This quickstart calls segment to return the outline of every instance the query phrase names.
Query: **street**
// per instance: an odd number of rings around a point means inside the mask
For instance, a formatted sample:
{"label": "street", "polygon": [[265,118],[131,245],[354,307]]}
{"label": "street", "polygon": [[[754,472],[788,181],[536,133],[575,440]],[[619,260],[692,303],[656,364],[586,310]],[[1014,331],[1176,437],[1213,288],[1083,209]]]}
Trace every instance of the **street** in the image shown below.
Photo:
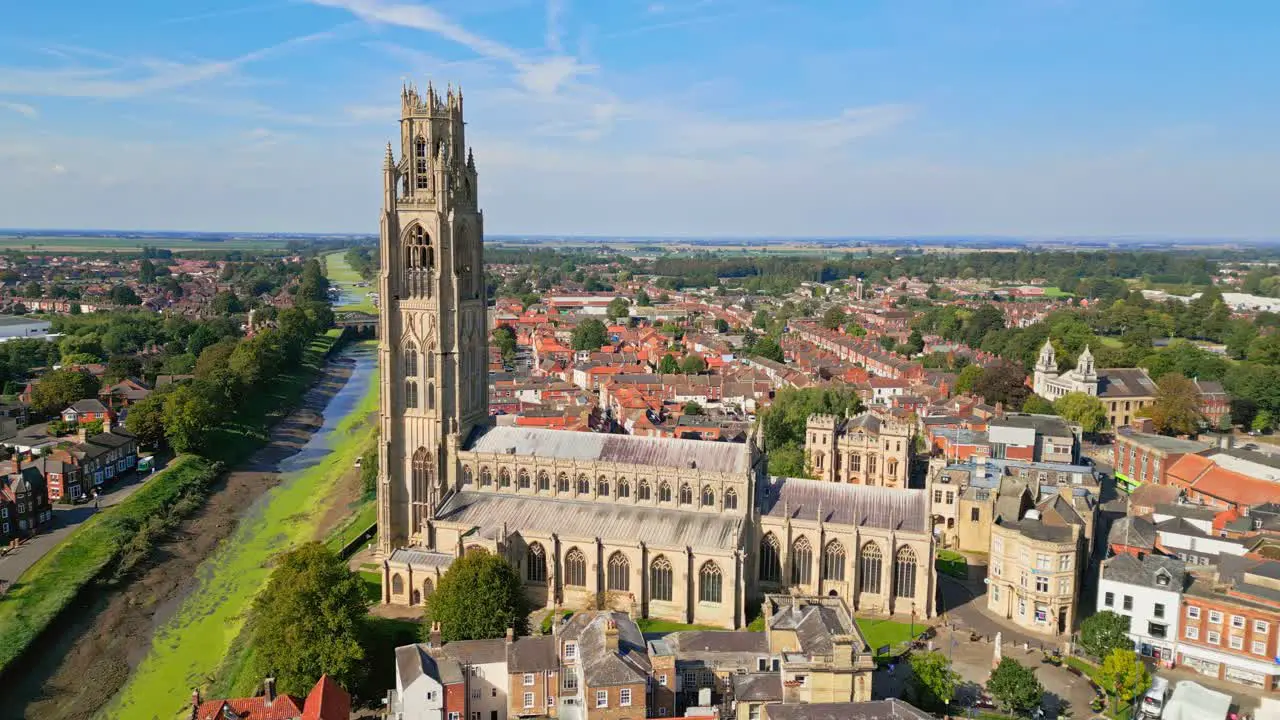
{"label": "street", "polygon": [[[96,513],[92,500],[82,505],[55,505],[53,522],[51,529],[38,535],[0,557],[0,592],[9,587],[29,567],[59,544],[80,524]],[[110,490],[101,495],[99,499],[100,506],[105,509],[122,501],[142,486],[151,475],[130,472]]]}

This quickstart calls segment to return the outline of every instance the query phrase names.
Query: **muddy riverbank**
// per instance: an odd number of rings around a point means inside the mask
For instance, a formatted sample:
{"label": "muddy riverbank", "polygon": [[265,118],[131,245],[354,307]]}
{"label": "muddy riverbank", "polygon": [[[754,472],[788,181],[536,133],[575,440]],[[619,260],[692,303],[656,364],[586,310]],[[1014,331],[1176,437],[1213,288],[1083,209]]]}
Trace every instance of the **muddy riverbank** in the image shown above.
{"label": "muddy riverbank", "polygon": [[[0,716],[50,720],[88,720],[107,704],[150,650],[155,631],[197,584],[197,570],[235,530],[241,519],[267,491],[279,483],[283,474],[300,468],[318,450],[308,441],[324,424],[326,414],[349,412],[350,408],[333,407],[335,399],[354,373],[355,363],[346,352],[326,366],[315,384],[309,389],[298,409],[274,427],[267,445],[216,483],[202,509],[180,525],[174,534],[154,550],[145,568],[124,585],[105,591],[89,591],[69,616],[42,638],[19,671],[6,678],[6,706],[0,709]],[[185,697],[188,688],[173,688],[173,692]],[[17,708],[24,708],[21,715],[3,715]]]}

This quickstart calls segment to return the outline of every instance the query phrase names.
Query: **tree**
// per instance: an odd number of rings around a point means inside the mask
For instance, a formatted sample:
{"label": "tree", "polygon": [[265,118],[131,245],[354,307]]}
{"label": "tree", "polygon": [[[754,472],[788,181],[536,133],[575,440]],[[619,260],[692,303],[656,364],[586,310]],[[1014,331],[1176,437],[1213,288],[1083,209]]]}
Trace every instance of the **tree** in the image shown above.
{"label": "tree", "polygon": [[1121,706],[1126,706],[1139,694],[1143,692],[1149,687],[1150,677],[1146,668],[1130,645],[1130,649],[1116,648],[1106,656],[1098,673],[1098,679],[1103,688],[1121,701]]}
{"label": "tree", "polygon": [[822,388],[785,388],[778,391],[772,404],[762,413],[760,417],[771,474],[804,477],[804,454],[805,435],[809,417],[814,414],[844,415],[860,412],[862,408],[861,400],[854,391],[848,389]]}
{"label": "tree", "polygon": [[936,712],[944,711],[950,703],[961,680],[959,674],[953,670],[950,662],[942,653],[934,651],[926,653],[914,653],[908,658],[912,672],[911,685],[914,695],[915,704],[923,709]]}
{"label": "tree", "polygon": [[301,300],[309,300],[319,302],[328,302],[328,295],[329,283],[318,260],[313,258],[304,265],[299,282],[297,296]]}
{"label": "tree", "polygon": [[861,325],[855,324],[849,324],[845,329],[846,334],[852,337],[862,337],[866,336],[867,332]]}
{"label": "tree", "polygon": [[704,410],[700,404],[690,399],[683,407],[683,414],[688,415],[700,415],[704,414]]}
{"label": "tree", "polygon": [[651,299],[647,292],[641,290],[637,293],[636,300],[636,304],[641,307],[648,307],[652,305]]}
{"label": "tree", "polygon": [[1129,650],[1133,649],[1133,643],[1128,634],[1130,627],[1130,620],[1127,616],[1107,610],[1091,615],[1081,623],[1080,636],[1080,644],[1083,649],[1095,658],[1107,658],[1116,649]]}
{"label": "tree", "polygon": [[924,347],[924,341],[921,332],[917,329],[913,329],[910,334],[905,344],[908,352],[904,353],[913,356],[923,351]]}
{"label": "tree", "polygon": [[243,311],[243,307],[239,298],[233,291],[227,290],[216,294],[211,303],[211,309],[215,314],[223,315],[239,313]]}
{"label": "tree", "polygon": [[518,636],[527,633],[528,606],[520,576],[505,559],[482,550],[472,549],[454,561],[442,577],[434,593],[427,598],[424,629],[439,621],[444,642],[502,637],[510,626]]}
{"label": "tree", "polygon": [[702,356],[696,353],[690,353],[681,361],[681,371],[686,375],[702,373],[708,366]]}
{"label": "tree", "polygon": [[892,351],[897,341],[890,335],[882,335],[877,338],[878,343],[885,351]]}
{"label": "tree", "polygon": [[776,340],[769,336],[765,336],[760,338],[750,347],[750,353],[780,363],[785,362],[785,355],[783,350]]}
{"label": "tree", "polygon": [[847,315],[839,306],[833,306],[825,311],[820,324],[825,328],[831,330],[838,330],[844,325],[847,319]]}
{"label": "tree", "polygon": [[589,318],[579,323],[573,330],[571,338],[572,348],[576,351],[597,351],[609,341],[606,325],[596,318]]}
{"label": "tree", "polygon": [[349,570],[345,561],[319,543],[311,541],[281,556],[267,586],[254,602],[251,619],[253,646],[252,661],[256,677],[275,677],[279,692],[304,695],[325,673],[346,688],[354,687],[364,678],[367,666],[361,640],[367,610],[360,577]]}
{"label": "tree", "polygon": [[1273,414],[1268,409],[1262,409],[1257,411],[1250,425],[1250,429],[1255,432],[1264,433],[1270,431],[1274,426]]}
{"label": "tree", "polygon": [[726,333],[729,331],[730,327],[728,323],[725,319],[721,318],[716,318],[714,324],[715,329],[719,333]]}
{"label": "tree", "polygon": [[991,674],[986,684],[987,690],[1008,710],[1022,714],[1027,714],[1038,707],[1043,699],[1044,689],[1033,670],[1022,665],[1012,658],[1005,657]]}
{"label": "tree", "polygon": [[1156,431],[1163,434],[1180,435],[1189,435],[1197,432],[1203,419],[1199,409],[1200,402],[1198,390],[1194,383],[1183,376],[1175,373],[1170,373],[1161,377],[1157,382],[1157,391],[1150,415]]}
{"label": "tree", "polygon": [[130,406],[125,421],[125,428],[135,435],[141,444],[154,448],[159,446],[165,439],[164,417],[165,397],[163,393],[154,393]]}
{"label": "tree", "polygon": [[999,363],[983,369],[974,386],[974,392],[981,396],[990,404],[1002,403],[1006,408],[1021,408],[1030,391],[1025,382],[1025,374],[1019,367],[1006,363]]}
{"label": "tree", "polygon": [[662,374],[675,374],[679,372],[679,364],[675,357],[668,353],[663,356],[659,362],[658,371]]}
{"label": "tree", "polygon": [[141,304],[141,300],[134,290],[130,287],[126,285],[114,285],[108,295],[109,299],[113,304],[123,306],[135,306]]}
{"label": "tree", "polygon": [[500,351],[504,364],[509,365],[514,364],[516,353],[517,344],[515,331],[511,326],[503,324],[496,327],[492,333],[492,337],[494,344]]}
{"label": "tree", "polygon": [[626,298],[620,297],[615,297],[609,304],[607,308],[607,316],[612,320],[616,320],[630,316],[630,303]]}
{"label": "tree", "polygon": [[43,376],[35,386],[31,395],[31,407],[39,414],[46,415],[59,412],[79,400],[96,397],[100,386],[99,381],[87,372],[71,369],[63,369],[49,372]]}
{"label": "tree", "polygon": [[1068,421],[1079,424],[1085,433],[1095,433],[1104,429],[1108,418],[1106,409],[1102,401],[1096,397],[1082,392],[1070,392],[1054,401],[1053,406],[1055,412]]}
{"label": "tree", "polygon": [[208,433],[213,427],[218,417],[218,408],[202,389],[194,383],[188,383],[179,386],[165,396],[163,419],[166,440],[176,453],[196,452],[203,447]]}
{"label": "tree", "polygon": [[1049,401],[1035,394],[1029,394],[1023,402],[1021,412],[1033,414],[1055,414],[1055,405]]}
{"label": "tree", "polygon": [[752,322],[752,326],[762,330],[767,329],[770,321],[770,316],[763,308],[755,312]]}
{"label": "tree", "polygon": [[144,258],[139,265],[139,279],[142,284],[149,284],[155,282],[156,278],[156,265],[149,259]]}
{"label": "tree", "polygon": [[361,455],[361,480],[362,490],[365,497],[373,497],[376,492],[376,485],[378,473],[378,449],[376,443]]}
{"label": "tree", "polygon": [[960,370],[956,381],[955,390],[959,393],[965,393],[972,392],[977,381],[983,375],[983,367],[976,365],[969,365]]}

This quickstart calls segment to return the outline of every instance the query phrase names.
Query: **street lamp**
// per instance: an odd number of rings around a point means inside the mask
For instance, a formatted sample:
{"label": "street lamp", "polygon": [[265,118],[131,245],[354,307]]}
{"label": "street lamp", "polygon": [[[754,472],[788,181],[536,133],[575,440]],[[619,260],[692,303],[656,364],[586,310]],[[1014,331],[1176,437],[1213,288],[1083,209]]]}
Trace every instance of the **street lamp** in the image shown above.
{"label": "street lamp", "polygon": [[913,643],[915,639],[914,628],[914,620],[916,612],[916,605],[914,601],[911,604],[910,634]]}

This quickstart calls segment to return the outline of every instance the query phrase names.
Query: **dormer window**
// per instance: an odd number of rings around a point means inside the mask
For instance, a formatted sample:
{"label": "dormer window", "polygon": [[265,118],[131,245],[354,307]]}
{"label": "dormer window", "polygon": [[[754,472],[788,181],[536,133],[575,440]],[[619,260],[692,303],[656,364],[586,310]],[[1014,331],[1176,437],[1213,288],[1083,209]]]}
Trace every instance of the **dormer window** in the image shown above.
{"label": "dormer window", "polygon": [[1160,586],[1168,586],[1170,583],[1170,577],[1168,574],[1161,572],[1156,575],[1156,584]]}

